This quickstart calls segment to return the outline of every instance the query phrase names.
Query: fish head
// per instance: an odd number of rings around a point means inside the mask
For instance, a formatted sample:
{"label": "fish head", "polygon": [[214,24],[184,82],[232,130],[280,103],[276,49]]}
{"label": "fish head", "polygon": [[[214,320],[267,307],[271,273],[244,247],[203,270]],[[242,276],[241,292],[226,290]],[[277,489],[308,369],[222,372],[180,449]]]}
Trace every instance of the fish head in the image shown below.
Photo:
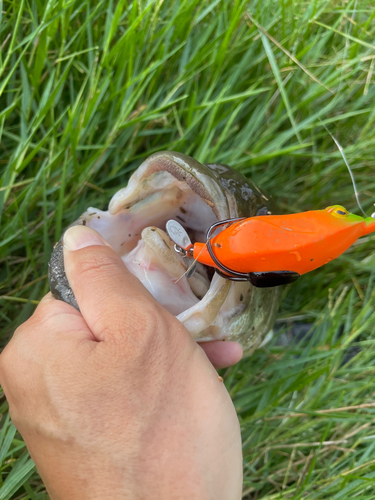
{"label": "fish head", "polygon": [[[206,231],[214,222],[229,218],[270,214],[270,200],[250,181],[228,166],[219,164],[202,164],[190,157],[178,152],[164,151],[152,155],[143,162],[130,178],[127,186],[120,189],[111,199],[107,211],[91,207],[72,225],[83,224],[98,231],[120,256],[127,267],[144,285],[162,306],[166,308],[181,321],[197,341],[224,340],[235,340],[242,344],[245,354],[249,354],[257,348],[272,328],[278,307],[280,292],[279,288],[267,289],[254,288],[249,282],[231,282],[220,277],[211,269],[198,263],[194,275],[189,277],[185,274],[192,261],[175,252],[173,243],[165,232],[167,220],[175,219],[185,228],[192,242],[205,241]],[[49,274],[51,290],[54,296],[80,309],[64,272],[62,240],[55,247],[49,266]]]}

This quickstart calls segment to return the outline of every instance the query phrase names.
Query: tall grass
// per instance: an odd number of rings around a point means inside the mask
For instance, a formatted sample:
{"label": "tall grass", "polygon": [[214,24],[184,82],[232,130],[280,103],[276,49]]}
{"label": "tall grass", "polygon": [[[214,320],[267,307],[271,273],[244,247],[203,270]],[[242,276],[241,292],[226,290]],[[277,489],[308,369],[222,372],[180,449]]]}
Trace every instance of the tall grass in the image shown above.
{"label": "tall grass", "polygon": [[[185,152],[203,162],[216,161],[232,165],[274,195],[284,213],[341,204],[359,214],[347,169],[324,124],[342,145],[353,170],[365,210],[373,212],[375,180],[374,99],[375,7],[365,0],[296,2],[292,0],[247,1],[233,0],[118,0],[10,0],[0,5],[0,309],[1,345],[5,344],[18,324],[28,318],[48,287],[46,272],[51,249],[65,227],[91,205],[104,208],[112,194],[127,182],[128,176],[150,153],[165,149]],[[342,258],[286,287],[279,320],[279,334],[273,343],[225,373],[226,383],[234,399],[241,421],[244,443],[245,499],[372,499],[375,495],[375,472],[373,412],[374,316],[373,268],[375,261],[374,237],[360,239]],[[21,439],[7,417],[7,402],[2,399],[0,443],[0,500],[48,498]],[[313,323],[313,335],[292,337],[291,326],[296,319]]]}

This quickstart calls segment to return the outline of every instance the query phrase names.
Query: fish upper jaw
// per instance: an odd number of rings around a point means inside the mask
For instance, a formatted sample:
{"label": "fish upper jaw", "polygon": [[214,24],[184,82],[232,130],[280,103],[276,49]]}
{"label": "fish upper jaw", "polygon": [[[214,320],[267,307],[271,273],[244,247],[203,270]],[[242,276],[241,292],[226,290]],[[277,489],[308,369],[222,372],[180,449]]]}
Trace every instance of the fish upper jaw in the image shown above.
{"label": "fish upper jaw", "polygon": [[109,212],[113,215],[125,208],[131,203],[133,204],[144,198],[146,193],[149,196],[155,190],[164,189],[173,183],[188,188],[197,194],[212,210],[217,220],[225,219],[230,215],[227,198],[217,180],[213,175],[210,169],[205,165],[201,164],[196,160],[181,153],[173,152],[164,151],[154,154],[147,158],[133,174],[130,178],[127,187],[120,190],[113,196],[109,204]]}

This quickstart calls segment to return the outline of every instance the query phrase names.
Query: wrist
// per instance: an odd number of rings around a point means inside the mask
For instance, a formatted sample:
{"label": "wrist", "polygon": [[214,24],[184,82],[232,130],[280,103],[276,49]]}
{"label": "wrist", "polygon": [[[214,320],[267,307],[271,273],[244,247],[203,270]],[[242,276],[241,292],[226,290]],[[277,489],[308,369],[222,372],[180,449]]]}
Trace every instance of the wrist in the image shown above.
{"label": "wrist", "polygon": [[221,496],[212,478],[216,473],[199,463],[199,459],[192,454],[188,456],[177,456],[170,449],[164,448],[149,450],[145,456],[133,461],[128,458],[111,456],[104,452],[96,454],[89,451],[77,453],[72,444],[66,443],[62,448],[51,447],[47,450],[39,445],[38,452],[39,457],[33,457],[39,472],[49,493],[51,500],[102,500],[107,499],[116,500],[153,498],[153,500],[163,500],[167,499],[180,500],[204,500],[213,498],[226,500],[232,497]]}

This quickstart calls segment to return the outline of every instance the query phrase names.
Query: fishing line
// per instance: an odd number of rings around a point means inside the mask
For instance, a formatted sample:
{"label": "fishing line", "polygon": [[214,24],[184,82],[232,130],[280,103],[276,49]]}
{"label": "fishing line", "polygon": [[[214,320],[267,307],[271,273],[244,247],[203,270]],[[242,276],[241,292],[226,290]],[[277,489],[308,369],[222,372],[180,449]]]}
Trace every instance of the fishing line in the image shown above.
{"label": "fishing line", "polygon": [[357,188],[352,170],[346,158],[344,151],[342,147],[323,122],[322,122],[320,118],[318,118],[320,122],[325,129],[331,137],[334,142],[336,145],[347,167],[350,176],[352,181],[354,192],[357,202],[358,205],[360,209],[365,216],[366,217],[368,217],[361,204],[359,198],[359,194]]}
{"label": "fishing line", "polygon": [[185,273],[182,274],[175,283],[176,284],[192,269],[198,260],[198,259],[202,253],[205,249],[207,245],[209,240],[207,240],[201,251],[200,251],[198,255],[193,261],[191,265],[186,269]]}

